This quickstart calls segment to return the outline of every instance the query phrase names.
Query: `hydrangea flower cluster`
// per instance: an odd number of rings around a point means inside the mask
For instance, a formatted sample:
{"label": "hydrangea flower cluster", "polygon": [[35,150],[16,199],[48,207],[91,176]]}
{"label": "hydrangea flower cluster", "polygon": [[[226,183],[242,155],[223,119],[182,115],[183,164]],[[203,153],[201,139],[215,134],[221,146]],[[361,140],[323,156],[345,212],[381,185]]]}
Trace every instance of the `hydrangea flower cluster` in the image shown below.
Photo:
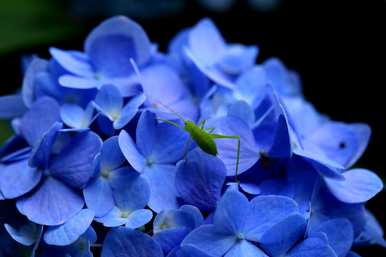
{"label": "hydrangea flower cluster", "polygon": [[[226,42],[211,20],[205,19],[179,33],[172,41],[166,53],[162,53],[137,23],[125,17],[119,16],[105,20],[86,37],[83,51],[70,51],[51,48],[49,61],[35,57],[29,63],[20,93],[0,97],[0,118],[11,120],[14,134],[0,149],[0,256],[86,257],[100,251],[102,257],[316,257],[354,257],[358,255],[350,250],[354,247],[371,244],[386,245],[381,227],[365,206],[366,202],[383,189],[383,184],[376,174],[366,169],[353,167],[366,148],[370,137],[370,129],[366,124],[337,122],[320,113],[303,97],[299,77],[274,57],[256,65],[258,47]],[[187,120],[197,123],[199,134],[189,133],[183,127]],[[240,137],[240,150],[238,155],[236,140],[230,138],[212,139],[214,134]],[[201,146],[215,142],[215,154],[210,154]]]}

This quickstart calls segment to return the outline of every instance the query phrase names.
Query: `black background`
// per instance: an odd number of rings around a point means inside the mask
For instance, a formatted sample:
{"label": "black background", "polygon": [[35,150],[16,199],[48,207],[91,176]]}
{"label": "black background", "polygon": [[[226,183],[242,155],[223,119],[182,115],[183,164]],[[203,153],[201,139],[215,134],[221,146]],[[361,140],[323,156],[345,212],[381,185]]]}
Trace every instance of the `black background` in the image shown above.
{"label": "black background", "polygon": [[[241,1],[229,11],[220,14],[204,10],[191,1],[183,12],[172,16],[148,20],[138,20],[148,33],[152,41],[160,43],[161,50],[165,50],[168,42],[180,29],[194,25],[201,17],[209,17],[213,19],[228,41],[249,44],[256,44],[260,47],[259,63],[272,56],[280,57],[288,67],[297,71],[301,74],[305,96],[323,113],[327,114],[333,119],[348,122],[364,122],[369,124],[373,131],[371,141],[367,151],[357,165],[375,171],[384,178],[386,174],[386,154],[385,77],[386,73],[385,66],[385,2],[372,0],[354,1],[309,0],[303,1],[289,0],[283,2],[277,11],[267,13],[252,11]],[[20,50],[0,57],[0,95],[14,92],[21,84],[20,60],[22,55],[36,53],[44,57],[48,56],[47,50],[48,44],[36,48]],[[56,42],[55,46],[70,49],[81,49],[84,38],[89,30],[105,17],[101,17],[86,21],[74,16],[84,32],[78,37],[66,39],[60,42]],[[384,191],[367,204],[386,229],[386,195]],[[357,250],[363,256],[386,256],[386,251],[378,246]]]}

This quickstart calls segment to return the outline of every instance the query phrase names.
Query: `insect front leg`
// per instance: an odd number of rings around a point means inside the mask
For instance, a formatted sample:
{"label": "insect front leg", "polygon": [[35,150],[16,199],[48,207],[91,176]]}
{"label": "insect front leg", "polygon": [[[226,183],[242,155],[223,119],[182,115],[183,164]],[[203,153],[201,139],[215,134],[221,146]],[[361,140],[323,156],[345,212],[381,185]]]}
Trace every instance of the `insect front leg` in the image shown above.
{"label": "insect front leg", "polygon": [[238,179],[239,162],[240,156],[240,144],[241,146],[240,140],[240,136],[230,136],[218,134],[210,134],[210,136],[214,139],[236,139],[237,141],[237,150],[236,163],[236,167],[235,178],[237,183],[239,182]]}

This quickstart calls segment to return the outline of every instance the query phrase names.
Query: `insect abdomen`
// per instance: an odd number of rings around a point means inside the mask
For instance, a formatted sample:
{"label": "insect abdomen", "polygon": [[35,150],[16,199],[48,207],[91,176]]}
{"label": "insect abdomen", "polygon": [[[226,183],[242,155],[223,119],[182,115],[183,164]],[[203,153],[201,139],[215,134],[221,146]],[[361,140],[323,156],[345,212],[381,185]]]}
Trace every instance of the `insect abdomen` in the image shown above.
{"label": "insect abdomen", "polygon": [[185,124],[185,130],[189,133],[191,137],[202,150],[207,153],[213,155],[217,155],[217,148],[214,140],[209,135],[209,134],[202,129],[195,125],[193,122],[187,121]]}

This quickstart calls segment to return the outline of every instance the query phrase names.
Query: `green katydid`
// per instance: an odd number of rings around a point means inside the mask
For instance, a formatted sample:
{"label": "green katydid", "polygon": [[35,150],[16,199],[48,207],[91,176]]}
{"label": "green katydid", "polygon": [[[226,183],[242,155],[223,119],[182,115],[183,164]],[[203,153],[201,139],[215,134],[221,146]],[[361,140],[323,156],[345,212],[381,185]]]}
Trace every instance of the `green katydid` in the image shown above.
{"label": "green katydid", "polygon": [[[208,130],[204,128],[206,120],[205,119],[201,121],[196,125],[193,121],[185,119],[179,114],[166,105],[159,102],[158,103],[177,116],[183,122],[183,126],[175,122],[165,119],[158,118],[158,120],[162,121],[185,131],[190,135],[188,142],[192,139],[197,145],[200,149],[207,153],[211,155],[217,156],[218,152],[217,145],[216,147],[215,139],[233,139],[237,140],[236,166],[235,177],[237,182],[238,182],[237,178],[238,174],[240,154],[240,136],[232,135],[225,135],[213,133],[214,129],[212,128]],[[129,59],[132,65],[134,70],[138,77],[141,84],[143,84],[139,70],[136,64],[133,59]]]}
{"label": "green katydid", "polygon": [[165,119],[159,118],[158,120],[162,121],[178,128],[182,129],[190,135],[189,140],[193,140],[201,150],[211,155],[217,156],[218,152],[217,146],[214,139],[233,139],[237,140],[236,165],[235,177],[237,182],[240,154],[240,136],[235,136],[212,133],[214,131],[213,127],[207,130],[204,128],[206,121],[205,119],[196,124],[193,121],[185,119],[180,115],[174,111],[169,107],[161,103],[158,103],[170,111],[174,114],[183,122],[183,126],[175,122]]}

